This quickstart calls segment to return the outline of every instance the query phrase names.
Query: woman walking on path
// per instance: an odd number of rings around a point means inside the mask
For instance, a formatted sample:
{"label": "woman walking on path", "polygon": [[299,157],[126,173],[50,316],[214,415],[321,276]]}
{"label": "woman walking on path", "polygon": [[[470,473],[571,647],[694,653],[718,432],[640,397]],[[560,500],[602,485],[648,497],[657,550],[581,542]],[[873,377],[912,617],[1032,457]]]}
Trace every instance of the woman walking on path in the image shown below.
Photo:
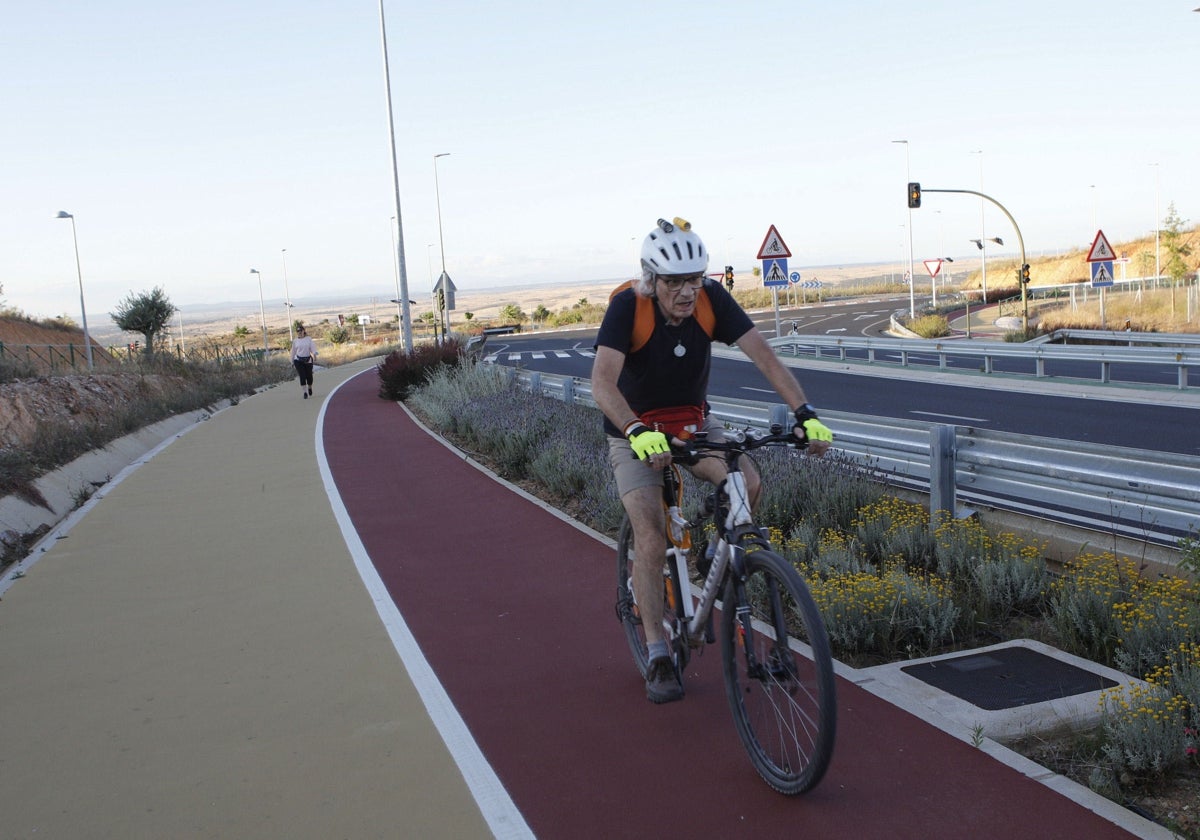
{"label": "woman walking on path", "polygon": [[317,353],[313,339],[307,336],[304,326],[299,326],[296,338],[292,341],[291,354],[292,362],[299,376],[302,393],[304,400],[312,395],[313,371],[314,363]]}

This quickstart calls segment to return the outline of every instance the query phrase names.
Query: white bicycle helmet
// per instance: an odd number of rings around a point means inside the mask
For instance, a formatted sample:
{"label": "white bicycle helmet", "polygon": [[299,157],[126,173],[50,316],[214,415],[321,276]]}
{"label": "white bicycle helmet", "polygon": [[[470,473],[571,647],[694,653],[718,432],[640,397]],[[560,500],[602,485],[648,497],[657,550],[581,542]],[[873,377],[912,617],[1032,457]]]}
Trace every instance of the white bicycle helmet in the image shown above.
{"label": "white bicycle helmet", "polygon": [[644,278],[649,281],[653,275],[693,274],[706,271],[708,266],[708,252],[699,236],[691,231],[690,223],[677,217],[671,222],[659,218],[656,228],[649,233],[643,243],[641,254],[641,264]]}

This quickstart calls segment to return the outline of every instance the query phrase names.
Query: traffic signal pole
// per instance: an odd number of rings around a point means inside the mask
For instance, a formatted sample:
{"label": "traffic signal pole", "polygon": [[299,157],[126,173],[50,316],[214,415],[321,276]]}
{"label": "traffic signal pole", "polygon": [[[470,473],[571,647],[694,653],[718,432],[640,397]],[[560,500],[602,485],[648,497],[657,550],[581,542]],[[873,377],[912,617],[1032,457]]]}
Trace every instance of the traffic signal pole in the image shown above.
{"label": "traffic signal pole", "polygon": [[910,183],[908,191],[910,207],[914,199],[914,186],[916,206],[920,207],[920,197],[923,192],[930,193],[950,193],[975,195],[992,203],[1003,212],[1012,225],[1017,235],[1021,254],[1019,283],[1021,290],[1022,312],[1022,329],[1024,333],[1028,334],[1028,301],[1027,292],[1028,280],[1026,252],[1021,231],[1011,213],[998,201],[990,196],[978,191],[962,189],[936,189],[922,188],[916,183]]}

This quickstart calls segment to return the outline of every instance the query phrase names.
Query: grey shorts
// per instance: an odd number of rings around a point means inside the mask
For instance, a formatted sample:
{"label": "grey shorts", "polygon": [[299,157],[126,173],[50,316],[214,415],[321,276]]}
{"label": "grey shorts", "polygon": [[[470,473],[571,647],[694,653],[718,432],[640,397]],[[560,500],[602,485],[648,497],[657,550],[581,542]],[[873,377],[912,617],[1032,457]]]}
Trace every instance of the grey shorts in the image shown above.
{"label": "grey shorts", "polygon": [[[623,497],[631,491],[649,486],[662,486],[663,480],[662,471],[651,467],[647,462],[642,461],[635,456],[627,438],[608,437],[610,463],[613,469],[619,496]],[[706,432],[710,440],[719,441],[724,439],[724,426],[721,421],[711,416],[706,417],[702,431]]]}

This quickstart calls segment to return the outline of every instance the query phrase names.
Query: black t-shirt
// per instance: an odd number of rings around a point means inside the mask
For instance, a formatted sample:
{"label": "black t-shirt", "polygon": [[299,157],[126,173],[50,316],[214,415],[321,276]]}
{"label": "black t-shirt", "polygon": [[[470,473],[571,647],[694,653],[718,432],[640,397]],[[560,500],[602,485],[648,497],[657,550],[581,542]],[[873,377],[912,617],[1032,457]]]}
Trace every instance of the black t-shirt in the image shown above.
{"label": "black t-shirt", "polygon": [[[640,415],[647,410],[679,406],[705,406],[710,367],[712,341],[717,340],[732,345],[755,326],[735,300],[719,283],[705,279],[704,289],[708,296],[715,316],[714,335],[710,338],[693,315],[676,326],[669,325],[658,306],[654,305],[655,327],[647,343],[636,352],[629,353],[638,297],[631,287],[612,297],[597,335],[596,346],[610,347],[626,354],[625,362],[618,380],[618,388],[633,410]],[[604,425],[606,433],[619,437],[622,433],[605,416]]]}

